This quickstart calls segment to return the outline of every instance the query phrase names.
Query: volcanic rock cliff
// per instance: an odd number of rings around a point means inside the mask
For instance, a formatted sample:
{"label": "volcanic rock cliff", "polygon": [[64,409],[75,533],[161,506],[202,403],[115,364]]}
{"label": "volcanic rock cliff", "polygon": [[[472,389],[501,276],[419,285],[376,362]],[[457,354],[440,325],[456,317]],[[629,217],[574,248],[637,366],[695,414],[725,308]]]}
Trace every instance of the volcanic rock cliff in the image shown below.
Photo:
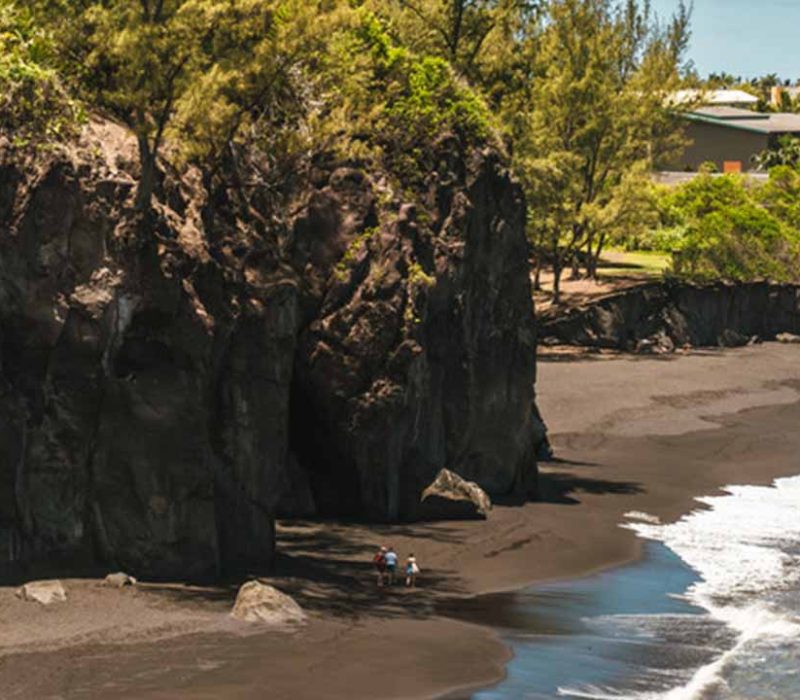
{"label": "volcanic rock cliff", "polygon": [[597,300],[583,307],[540,320],[540,334],[546,344],[562,343],[590,347],[634,350],[648,344],[669,348],[688,346],[741,346],[754,339],[771,340],[781,333],[800,333],[800,286],[765,281],[736,283],[719,282],[700,284],[669,280],[641,285]]}
{"label": "volcanic rock cliff", "polygon": [[274,515],[347,514],[384,520],[415,518],[421,492],[443,466],[474,480],[491,493],[525,492],[535,486],[533,394],[535,339],[528,271],[523,198],[495,152],[470,150],[451,137],[439,143],[439,165],[410,198],[387,175],[322,158],[287,200],[287,210],[275,213],[269,197],[253,191],[242,207],[241,182],[192,170],[161,173],[153,215],[145,220],[132,208],[137,174],[131,142],[115,125],[94,122],[76,146],[33,159],[0,142],[0,558],[16,565],[38,560],[104,562],[150,577],[197,577],[268,565],[274,549]]}

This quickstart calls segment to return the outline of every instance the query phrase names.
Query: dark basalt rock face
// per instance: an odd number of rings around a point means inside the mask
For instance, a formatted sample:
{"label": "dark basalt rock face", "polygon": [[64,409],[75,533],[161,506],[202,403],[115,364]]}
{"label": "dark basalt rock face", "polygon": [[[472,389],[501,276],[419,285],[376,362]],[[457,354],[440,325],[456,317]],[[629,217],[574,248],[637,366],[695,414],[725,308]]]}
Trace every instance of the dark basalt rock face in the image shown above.
{"label": "dark basalt rock face", "polygon": [[583,308],[574,310],[563,316],[540,320],[540,336],[546,342],[625,350],[633,350],[654,345],[668,351],[676,347],[731,346],[744,345],[754,339],[771,340],[781,332],[800,333],[800,286],[765,282],[697,284],[666,282],[645,285],[609,296]]}
{"label": "dark basalt rock face", "polygon": [[131,208],[135,178],[86,146],[87,155],[53,156],[33,167],[0,143],[0,556],[6,563],[102,561],[142,577],[193,578],[269,564],[274,548],[274,514],[346,513],[389,520],[414,517],[422,490],[444,466],[496,493],[520,492],[534,484],[533,433],[534,325],[528,276],[522,197],[492,152],[461,155],[444,143],[441,172],[432,174],[419,205],[378,211],[385,183],[360,169],[321,167],[305,190],[294,194],[297,215],[273,228],[267,207],[252,196],[250,221],[225,187],[202,180],[199,172],[163,176],[152,221],[143,223]]}
{"label": "dark basalt rock face", "polygon": [[[263,259],[242,266],[246,276],[214,262],[200,234],[203,223],[185,183],[175,183],[172,199],[185,213],[159,205],[153,233],[137,233],[129,203],[134,182],[106,164],[75,163],[65,156],[53,158],[35,170],[17,169],[7,152],[0,187],[6,207],[0,220],[0,541],[3,561],[93,562],[99,559],[145,576],[190,578],[214,575],[228,568],[255,567],[271,560],[274,543],[273,514],[286,452],[286,418],[298,319],[294,280]],[[10,196],[8,181],[20,183]]]}
{"label": "dark basalt rock face", "polygon": [[[334,173],[331,184],[349,181],[348,189],[337,196],[346,200],[347,221],[360,223],[361,237],[351,238],[345,260],[334,267],[328,287],[323,287],[316,315],[300,336],[296,367],[292,448],[309,473],[315,501],[322,514],[365,514],[371,518],[386,520],[416,518],[421,492],[444,466],[494,494],[529,491],[535,483],[533,395],[535,339],[522,194],[492,152],[476,153],[465,161],[451,161],[452,143],[443,142],[439,171],[430,176],[421,207],[405,204],[390,226],[371,228],[374,184],[351,174]],[[299,224],[322,219],[323,204],[315,200]],[[337,236],[336,228],[325,231],[325,240]]]}

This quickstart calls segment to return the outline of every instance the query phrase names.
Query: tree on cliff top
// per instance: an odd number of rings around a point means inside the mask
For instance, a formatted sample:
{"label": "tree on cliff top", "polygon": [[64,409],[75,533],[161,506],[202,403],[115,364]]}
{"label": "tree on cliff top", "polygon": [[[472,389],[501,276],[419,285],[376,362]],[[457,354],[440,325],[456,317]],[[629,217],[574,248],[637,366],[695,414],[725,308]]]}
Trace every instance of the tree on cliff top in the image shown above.
{"label": "tree on cliff top", "polygon": [[495,124],[491,114],[480,94],[459,77],[445,58],[416,53],[398,41],[391,31],[391,24],[378,15],[363,8],[354,13],[350,22],[332,36],[323,60],[317,67],[315,81],[320,98],[318,116],[329,147],[343,155],[382,161],[410,187],[429,174],[432,142],[444,133],[456,134],[463,143],[474,144],[490,140],[495,132]]}
{"label": "tree on cliff top", "polygon": [[281,36],[279,27],[292,10],[302,8],[304,4],[262,0],[109,0],[74,3],[63,0],[37,0],[38,17],[48,22],[60,40],[61,69],[90,104],[105,109],[130,127],[138,140],[141,174],[137,192],[137,208],[149,211],[155,181],[156,163],[177,113],[187,114],[186,99],[197,108],[196,120],[184,119],[185,135],[207,140],[215,127],[235,130],[242,123],[242,116],[250,102],[267,103],[271,89],[277,90],[284,65],[275,62],[271,48]]}
{"label": "tree on cliff top", "polygon": [[[290,164],[314,151],[330,149],[351,156],[389,157],[402,180],[418,176],[431,139],[440,133],[455,132],[471,140],[490,136],[490,115],[480,95],[458,76],[447,59],[413,51],[389,30],[389,19],[370,10],[369,5],[340,0],[88,0],[77,4],[62,0],[34,0],[37,17],[58,39],[59,68],[88,105],[108,112],[130,127],[138,141],[141,171],[136,198],[139,210],[149,211],[156,180],[156,163],[168,142],[170,155],[213,167],[222,163],[236,172],[242,144],[255,148],[273,186],[294,169]],[[464,18],[465,32],[471,16]]]}
{"label": "tree on cliff top", "polygon": [[514,35],[513,39],[517,41],[534,22],[544,1],[540,0],[378,0],[373,3],[377,12],[389,19],[403,42],[419,53],[438,56],[448,61],[459,74],[468,78],[477,86],[482,84],[484,71],[492,61],[491,56]]}

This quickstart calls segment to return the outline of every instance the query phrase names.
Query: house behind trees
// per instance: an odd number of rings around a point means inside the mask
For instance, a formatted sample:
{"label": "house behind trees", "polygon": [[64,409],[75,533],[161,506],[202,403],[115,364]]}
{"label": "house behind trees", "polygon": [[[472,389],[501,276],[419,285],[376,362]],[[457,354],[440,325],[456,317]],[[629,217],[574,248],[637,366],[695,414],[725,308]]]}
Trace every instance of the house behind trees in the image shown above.
{"label": "house behind trees", "polygon": [[695,172],[704,164],[713,163],[719,172],[745,172],[755,170],[754,157],[765,151],[778,148],[781,137],[788,135],[800,137],[800,114],[784,112],[772,112],[764,113],[752,111],[758,99],[740,90],[714,90],[701,93],[697,91],[681,91],[672,97],[676,105],[698,100],[702,106],[693,107],[683,114],[687,144],[679,156],[668,162],[660,164],[659,169],[670,171]]}

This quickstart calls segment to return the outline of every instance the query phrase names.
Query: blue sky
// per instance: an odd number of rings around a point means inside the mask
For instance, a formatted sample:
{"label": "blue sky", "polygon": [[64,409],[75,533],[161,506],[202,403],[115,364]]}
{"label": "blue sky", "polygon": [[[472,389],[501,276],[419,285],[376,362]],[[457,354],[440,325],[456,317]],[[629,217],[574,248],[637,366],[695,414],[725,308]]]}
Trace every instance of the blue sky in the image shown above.
{"label": "blue sky", "polygon": [[[794,81],[800,78],[800,0],[695,0],[692,27],[692,43],[689,54],[701,75],[722,71],[745,77],[773,73]],[[662,17],[671,14],[677,5],[677,0],[652,0],[653,7]]]}

